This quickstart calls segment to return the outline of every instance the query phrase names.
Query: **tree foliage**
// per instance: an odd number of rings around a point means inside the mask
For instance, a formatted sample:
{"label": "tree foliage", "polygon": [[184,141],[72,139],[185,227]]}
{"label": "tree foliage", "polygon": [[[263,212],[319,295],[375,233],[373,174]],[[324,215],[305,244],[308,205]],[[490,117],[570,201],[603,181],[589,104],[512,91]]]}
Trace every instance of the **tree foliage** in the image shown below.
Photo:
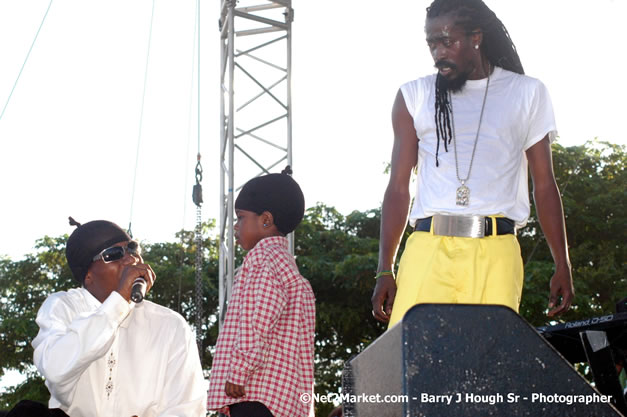
{"label": "tree foliage", "polygon": [[[196,249],[195,232],[182,230],[176,236],[179,241],[173,242],[148,244],[143,252],[144,261],[153,267],[157,278],[154,288],[148,294],[148,299],[180,313],[195,329],[197,308],[196,303]],[[216,222],[212,220],[202,225],[202,286],[203,290],[202,299],[202,308],[203,318],[200,332],[202,343],[201,362],[204,370],[210,367],[212,358],[208,348],[216,344],[218,330],[217,319],[218,297],[218,238],[210,236]]]}
{"label": "tree foliage", "polygon": [[[315,366],[316,392],[323,395],[338,392],[344,361],[357,354],[384,331],[384,326],[372,319],[370,299],[374,282],[373,277],[377,266],[378,246],[379,210],[371,210],[363,213],[356,211],[345,217],[332,208],[320,204],[307,211],[304,221],[296,231],[296,244],[295,253],[301,274],[310,280],[316,297],[316,341]],[[318,415],[328,415],[332,404],[318,404]]]}
{"label": "tree foliage", "polygon": [[26,382],[5,394],[0,401],[0,407],[9,408],[22,398],[40,398],[40,395],[48,395],[42,379],[38,375],[32,364],[33,351],[30,343],[37,333],[38,329],[35,319],[38,309],[49,294],[74,286],[72,275],[65,261],[64,249],[67,236],[57,238],[45,237],[36,243],[37,252],[26,256],[23,261],[13,262],[6,258],[0,259],[0,377],[7,369],[17,370],[27,377]]}
{"label": "tree foliage", "polygon": [[[560,318],[566,321],[597,316],[614,312],[616,303],[627,296],[627,284],[625,259],[626,251],[624,244],[626,236],[627,218],[625,214],[627,174],[625,167],[627,160],[624,146],[594,141],[585,145],[565,148],[556,144],[552,145],[555,176],[562,195],[576,297],[573,308]],[[547,324],[546,309],[548,302],[549,280],[553,271],[553,261],[547,244],[540,229],[533,207],[530,220],[519,239],[525,264],[525,283],[520,314],[531,323],[538,326]]]}
{"label": "tree foliage", "polygon": [[[301,273],[310,280],[316,296],[317,317],[316,328],[316,391],[321,394],[336,393],[340,391],[341,373],[344,362],[364,349],[384,331],[386,327],[372,319],[370,299],[375,282],[373,278],[377,265],[380,210],[355,211],[345,217],[332,207],[319,204],[307,210],[304,220],[295,233],[295,254]],[[625,171],[625,147],[605,143],[594,143],[570,148],[553,145],[555,173],[563,198],[576,293],[575,305],[562,319],[567,321],[601,315],[614,311],[614,303],[627,295],[624,240],[626,227],[624,186],[627,182]],[[38,308],[49,294],[76,286],[63,256],[67,235],[57,238],[45,237],[37,242],[36,251],[19,262],[0,257],[0,376],[9,369],[19,370],[28,378],[25,383],[0,396],[0,408],[9,408],[20,399],[47,401],[48,392],[32,365],[32,349],[30,344],[38,329],[34,319]],[[195,320],[195,244],[193,231],[180,231],[175,242],[144,244],[144,257],[157,273],[157,283],[147,298],[179,312],[194,326]],[[548,302],[549,280],[553,271],[552,259],[533,210],[528,226],[518,234],[525,267],[525,284],[520,314],[535,326],[547,324],[546,307]],[[215,224],[210,222],[203,225],[203,291],[202,362],[204,370],[210,369],[213,349],[217,338],[218,277],[218,240],[211,236]],[[329,411],[331,404],[317,404],[317,414],[324,417]],[[399,258],[410,230],[407,229],[399,251]],[[236,265],[243,254],[238,251]]]}

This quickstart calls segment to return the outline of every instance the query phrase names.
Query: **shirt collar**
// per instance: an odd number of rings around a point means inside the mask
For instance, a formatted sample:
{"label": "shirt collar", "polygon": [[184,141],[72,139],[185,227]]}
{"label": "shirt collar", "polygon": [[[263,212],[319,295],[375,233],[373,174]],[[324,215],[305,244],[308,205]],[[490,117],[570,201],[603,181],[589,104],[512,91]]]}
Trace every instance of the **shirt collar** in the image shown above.
{"label": "shirt collar", "polygon": [[279,245],[286,249],[288,248],[288,239],[283,236],[271,236],[273,237],[268,237],[261,240],[257,243],[253,249],[264,249],[270,246]]}
{"label": "shirt collar", "polygon": [[[467,80],[462,91],[467,88],[468,89],[485,89],[487,85],[487,76],[486,78],[475,80]],[[501,75],[503,71],[501,67],[495,66],[493,70],[492,74],[490,74],[490,79],[491,83],[498,79]]]}
{"label": "shirt collar", "polygon": [[84,297],[86,301],[89,306],[95,309],[99,308],[102,304],[102,303],[93,296],[85,287],[81,287],[81,291],[83,292]]}
{"label": "shirt collar", "polygon": [[248,259],[256,255],[252,255],[258,251],[263,251],[268,248],[272,246],[279,246],[287,250],[289,246],[287,237],[282,236],[271,236],[273,237],[268,237],[261,240],[247,253],[241,266],[236,269],[234,275],[234,282],[238,281],[243,268]]}

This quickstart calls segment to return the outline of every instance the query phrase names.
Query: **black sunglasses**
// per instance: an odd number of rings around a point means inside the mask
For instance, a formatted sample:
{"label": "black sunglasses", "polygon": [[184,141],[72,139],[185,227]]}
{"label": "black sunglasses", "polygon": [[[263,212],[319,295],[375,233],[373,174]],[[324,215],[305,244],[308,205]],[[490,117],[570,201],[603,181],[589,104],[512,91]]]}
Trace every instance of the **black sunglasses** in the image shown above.
{"label": "black sunglasses", "polygon": [[94,262],[102,259],[104,263],[108,263],[116,261],[122,259],[125,255],[127,253],[134,256],[141,256],[141,249],[137,241],[131,241],[125,246],[114,246],[107,248],[102,251],[91,260]]}

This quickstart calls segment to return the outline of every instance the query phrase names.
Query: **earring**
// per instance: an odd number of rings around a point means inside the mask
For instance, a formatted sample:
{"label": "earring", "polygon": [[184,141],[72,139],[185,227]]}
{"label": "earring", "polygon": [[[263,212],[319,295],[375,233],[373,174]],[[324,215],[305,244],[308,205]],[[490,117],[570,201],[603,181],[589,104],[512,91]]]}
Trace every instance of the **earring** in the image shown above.
{"label": "earring", "polygon": [[474,47],[477,51],[479,49],[479,45],[475,45]]}

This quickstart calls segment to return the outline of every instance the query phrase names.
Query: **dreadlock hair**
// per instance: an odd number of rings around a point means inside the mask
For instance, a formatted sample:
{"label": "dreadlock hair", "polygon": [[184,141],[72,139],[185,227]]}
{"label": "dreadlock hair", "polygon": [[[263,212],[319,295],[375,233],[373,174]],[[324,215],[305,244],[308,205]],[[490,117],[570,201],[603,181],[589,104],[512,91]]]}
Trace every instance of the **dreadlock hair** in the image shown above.
{"label": "dreadlock hair", "polygon": [[[452,14],[455,18],[455,24],[461,26],[468,34],[479,28],[483,32],[482,49],[491,65],[520,74],[525,73],[516,49],[505,26],[495,14],[482,0],[434,0],[427,10],[427,19]],[[437,139],[436,156],[436,166],[439,166],[438,157],[441,139],[444,143],[445,151],[448,152],[448,145],[452,141],[451,126],[451,105],[449,101],[449,94],[442,76],[438,73],[436,80],[435,103],[435,118]]]}

